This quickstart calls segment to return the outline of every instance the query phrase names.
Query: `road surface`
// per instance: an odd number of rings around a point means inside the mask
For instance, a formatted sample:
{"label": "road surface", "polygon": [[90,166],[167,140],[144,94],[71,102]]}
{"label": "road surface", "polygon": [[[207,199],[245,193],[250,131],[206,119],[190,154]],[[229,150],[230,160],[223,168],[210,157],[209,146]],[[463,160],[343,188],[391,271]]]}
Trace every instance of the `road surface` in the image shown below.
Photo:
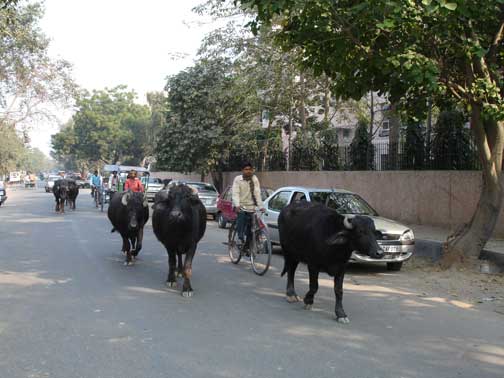
{"label": "road surface", "polygon": [[[334,321],[332,282],[323,274],[313,311],[304,310],[302,304],[288,304],[284,298],[285,278],[280,277],[282,258],[274,255],[273,268],[264,278],[254,275],[246,261],[237,266],[230,264],[223,243],[227,232],[217,228],[215,222],[209,221],[206,236],[199,245],[193,268],[194,298],[183,298],[177,290],[166,288],[167,258],[162,245],[155,239],[150,223],[146,226],[143,250],[134,266],[124,267],[119,235],[110,233],[111,226],[105,214],[94,208],[88,191],[82,191],[77,200],[77,211],[55,215],[53,196],[39,189],[10,191],[8,201],[0,209],[0,378],[71,378],[284,377],[407,378],[504,377],[504,317],[497,313],[478,310],[468,304],[419,292],[408,284],[407,272],[389,273],[383,268],[352,267],[345,280],[344,307],[351,320],[348,326]],[[297,276],[297,289],[300,294],[307,290],[307,274],[303,268]]]}

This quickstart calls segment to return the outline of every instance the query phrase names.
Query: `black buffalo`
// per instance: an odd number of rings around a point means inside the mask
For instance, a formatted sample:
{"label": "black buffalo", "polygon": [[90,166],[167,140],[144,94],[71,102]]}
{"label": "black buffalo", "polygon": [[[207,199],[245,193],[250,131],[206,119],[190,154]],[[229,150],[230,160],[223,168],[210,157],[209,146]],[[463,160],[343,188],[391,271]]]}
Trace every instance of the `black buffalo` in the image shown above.
{"label": "black buffalo", "polygon": [[64,209],[65,203],[68,203],[70,209],[75,210],[75,204],[79,191],[78,187],[75,180],[67,179],[61,179],[54,182],[53,193],[55,197],[56,204],[55,211],[57,212],[64,213]]}
{"label": "black buffalo", "polygon": [[[193,293],[190,280],[192,275],[192,263],[198,243],[204,235],[206,228],[206,209],[195,192],[188,186],[180,184],[171,187],[167,190],[162,190],[156,195],[153,216],[153,229],[157,238],[165,247],[168,253],[169,269],[167,284],[172,287],[176,286],[177,280],[177,273],[184,277],[182,296],[191,297]],[[182,257],[185,253],[185,260],[182,264]]]}
{"label": "black buffalo", "polygon": [[374,258],[382,258],[382,252],[377,243],[375,235],[376,230],[373,220],[364,216],[342,216],[332,209],[320,204],[305,202],[291,204],[282,210],[278,220],[280,241],[284,252],[284,268],[282,274],[288,273],[286,296],[289,302],[296,302],[300,300],[294,289],[294,280],[295,272],[299,262],[306,263],[309,271],[309,290],[304,298],[305,308],[311,309],[318,286],[318,278],[319,272],[325,272],[334,277],[334,290],[336,298],[335,313],[338,321],[344,323],[350,322],[342,306],[343,288],[343,282],[346,266],[353,251],[359,251]]}
{"label": "black buffalo", "polygon": [[112,232],[118,231],[122,237],[123,243],[122,250],[126,257],[125,265],[130,265],[142,248],[143,236],[143,229],[149,218],[149,210],[146,198],[143,193],[128,191],[123,193],[116,193],[112,196],[108,210],[108,217],[113,226]]}

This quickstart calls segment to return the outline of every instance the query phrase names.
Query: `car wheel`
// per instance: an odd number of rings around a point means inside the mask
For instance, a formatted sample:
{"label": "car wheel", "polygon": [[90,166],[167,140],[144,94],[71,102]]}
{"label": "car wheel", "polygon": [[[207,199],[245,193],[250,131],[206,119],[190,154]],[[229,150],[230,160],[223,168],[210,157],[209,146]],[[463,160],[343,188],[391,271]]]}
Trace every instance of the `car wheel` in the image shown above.
{"label": "car wheel", "polygon": [[387,263],[387,270],[390,271],[400,271],[402,267],[403,263],[404,262],[389,262],[391,263]]}
{"label": "car wheel", "polygon": [[220,213],[218,214],[217,215],[217,219],[218,227],[223,229],[226,228],[227,223],[222,214]]}

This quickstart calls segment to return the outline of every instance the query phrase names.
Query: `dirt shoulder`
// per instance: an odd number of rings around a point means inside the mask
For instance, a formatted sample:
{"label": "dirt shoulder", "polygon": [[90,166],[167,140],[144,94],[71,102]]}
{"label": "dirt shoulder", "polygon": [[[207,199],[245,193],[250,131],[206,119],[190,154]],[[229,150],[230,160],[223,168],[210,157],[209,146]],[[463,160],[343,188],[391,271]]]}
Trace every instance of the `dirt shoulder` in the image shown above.
{"label": "dirt shoulder", "polygon": [[405,263],[400,272],[388,272],[381,266],[352,264],[349,268],[345,283],[350,289],[365,285],[385,285],[389,287],[394,287],[403,292],[407,292],[414,296],[437,302],[449,303],[462,308],[475,308],[482,311],[491,311],[504,316],[504,274],[487,274],[477,273],[475,269],[461,268],[446,271],[442,271],[438,266],[423,258],[416,257]]}

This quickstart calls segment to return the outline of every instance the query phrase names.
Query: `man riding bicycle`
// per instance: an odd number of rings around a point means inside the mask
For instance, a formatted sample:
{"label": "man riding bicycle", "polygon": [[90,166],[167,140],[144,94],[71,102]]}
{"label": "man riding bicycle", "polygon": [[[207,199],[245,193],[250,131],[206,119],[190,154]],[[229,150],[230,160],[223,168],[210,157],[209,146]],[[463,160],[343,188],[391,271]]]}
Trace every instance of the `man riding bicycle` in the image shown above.
{"label": "man riding bicycle", "polygon": [[232,198],[234,210],[238,213],[236,223],[236,227],[238,238],[244,249],[247,249],[250,243],[251,235],[251,225],[252,215],[258,207],[262,213],[265,211],[262,200],[259,180],[254,174],[254,168],[250,162],[242,163],[242,175],[237,176],[233,181],[232,192]]}
{"label": "man riding bicycle", "polygon": [[91,176],[90,181],[91,190],[91,194],[95,199],[96,207],[98,207],[98,202],[96,199],[100,193],[100,192],[103,182],[102,178],[99,174],[97,170],[95,170],[93,175]]}

